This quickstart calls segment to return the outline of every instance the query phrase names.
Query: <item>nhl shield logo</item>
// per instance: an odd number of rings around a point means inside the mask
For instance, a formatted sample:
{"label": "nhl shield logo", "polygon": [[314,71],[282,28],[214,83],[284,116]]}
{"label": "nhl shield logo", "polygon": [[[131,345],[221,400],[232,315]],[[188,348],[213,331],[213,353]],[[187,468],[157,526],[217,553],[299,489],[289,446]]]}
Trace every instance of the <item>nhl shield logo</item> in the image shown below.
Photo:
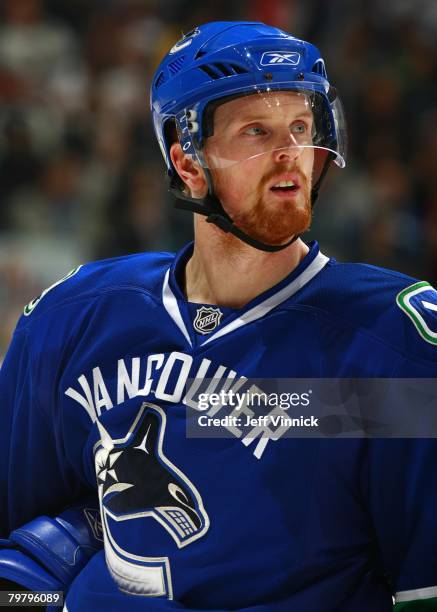
{"label": "nhl shield logo", "polygon": [[207,307],[200,307],[197,311],[193,324],[194,329],[199,333],[206,335],[216,329],[220,323],[221,318],[223,313],[221,312],[219,308]]}

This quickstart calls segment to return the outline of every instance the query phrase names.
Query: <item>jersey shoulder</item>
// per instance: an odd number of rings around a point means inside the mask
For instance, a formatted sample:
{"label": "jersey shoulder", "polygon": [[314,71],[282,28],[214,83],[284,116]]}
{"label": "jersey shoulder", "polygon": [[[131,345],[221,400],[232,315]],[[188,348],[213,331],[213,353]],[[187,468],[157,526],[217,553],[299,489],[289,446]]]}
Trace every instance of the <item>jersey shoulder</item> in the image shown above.
{"label": "jersey shoulder", "polygon": [[341,263],[331,260],[319,280],[320,307],[334,317],[341,319],[391,347],[403,355],[427,361],[437,362],[437,291],[428,281],[421,281],[401,273],[372,265],[356,263]]}
{"label": "jersey shoulder", "polygon": [[67,304],[80,309],[84,303],[108,292],[121,292],[129,290],[137,290],[150,295],[158,299],[162,290],[164,276],[175,255],[171,253],[151,253],[146,252],[87,263],[76,267],[43,291],[40,295],[26,305],[18,324],[17,329],[25,328],[33,321],[39,319],[47,313],[53,314]]}

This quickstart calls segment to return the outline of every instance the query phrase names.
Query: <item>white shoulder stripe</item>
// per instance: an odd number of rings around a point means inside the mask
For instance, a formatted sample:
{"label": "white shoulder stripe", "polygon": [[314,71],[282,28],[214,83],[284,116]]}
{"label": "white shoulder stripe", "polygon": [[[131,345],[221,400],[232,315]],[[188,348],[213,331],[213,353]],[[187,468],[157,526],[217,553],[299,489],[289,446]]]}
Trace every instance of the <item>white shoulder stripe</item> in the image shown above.
{"label": "white shoulder stripe", "polygon": [[437,596],[437,585],[429,587],[411,590],[397,592],[395,595],[395,599],[396,603],[418,600],[419,599],[429,599]]}
{"label": "white shoulder stripe", "polygon": [[171,318],[183,334],[190,346],[192,346],[191,340],[189,334],[182,317],[180,312],[176,298],[173,293],[171,289],[168,281],[169,279],[170,269],[168,269],[165,276],[163,286],[163,292],[162,296],[163,300],[163,304],[167,312]]}
{"label": "white shoulder stripe", "polygon": [[288,285],[276,293],[246,312],[218,331],[203,342],[202,346],[239,328],[253,321],[262,317],[274,308],[294,294],[305,285],[316,275],[323,269],[330,259],[319,252],[318,254],[308,267],[296,278]]}

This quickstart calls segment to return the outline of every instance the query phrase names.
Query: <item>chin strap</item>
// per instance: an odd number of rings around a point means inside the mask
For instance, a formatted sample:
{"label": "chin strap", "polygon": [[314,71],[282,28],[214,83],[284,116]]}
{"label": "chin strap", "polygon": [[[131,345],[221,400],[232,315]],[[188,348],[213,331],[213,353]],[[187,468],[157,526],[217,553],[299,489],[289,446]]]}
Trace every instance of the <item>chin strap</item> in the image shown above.
{"label": "chin strap", "polygon": [[202,200],[196,199],[181,193],[179,189],[169,189],[178,199],[175,205],[176,208],[191,211],[206,216],[206,221],[215,225],[223,231],[227,233],[231,233],[247,244],[259,250],[270,252],[276,252],[284,249],[294,242],[298,236],[294,237],[286,243],[281,245],[270,245],[262,242],[248,235],[234,224],[232,220],[223,209],[219,200],[215,194],[208,193]]}
{"label": "chin strap", "polygon": [[[208,169],[204,169],[206,175],[208,186],[208,194],[202,199],[194,198],[182,192],[178,184],[178,176],[170,177],[169,191],[177,198],[175,205],[176,208],[190,211],[206,216],[206,221],[215,225],[223,231],[227,233],[231,233],[244,242],[254,248],[267,252],[277,252],[286,248],[299,238],[300,234],[296,235],[284,244],[278,245],[272,245],[264,243],[252,237],[236,226],[230,217],[223,208],[221,203],[217,196],[215,195],[211,175]],[[322,181],[326,174],[329,167],[330,163],[334,156],[330,153],[325,161],[320,177],[317,182],[313,187],[311,191],[311,205],[314,207]]]}

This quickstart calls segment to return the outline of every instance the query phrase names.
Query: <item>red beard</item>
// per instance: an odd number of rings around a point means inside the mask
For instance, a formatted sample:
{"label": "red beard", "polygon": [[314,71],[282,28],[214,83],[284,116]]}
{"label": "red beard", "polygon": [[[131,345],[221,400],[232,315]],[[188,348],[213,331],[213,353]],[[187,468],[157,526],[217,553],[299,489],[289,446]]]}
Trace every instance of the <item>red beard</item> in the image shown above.
{"label": "red beard", "polygon": [[[276,246],[286,243],[294,236],[299,235],[309,229],[312,219],[311,195],[309,181],[299,170],[293,169],[299,176],[300,189],[295,198],[287,197],[275,201],[267,196],[266,185],[272,181],[280,173],[276,167],[275,171],[264,177],[258,186],[255,196],[256,203],[250,210],[234,214],[233,221],[236,226],[250,236],[263,243]],[[220,199],[220,187],[218,183],[217,188],[217,194]]]}

